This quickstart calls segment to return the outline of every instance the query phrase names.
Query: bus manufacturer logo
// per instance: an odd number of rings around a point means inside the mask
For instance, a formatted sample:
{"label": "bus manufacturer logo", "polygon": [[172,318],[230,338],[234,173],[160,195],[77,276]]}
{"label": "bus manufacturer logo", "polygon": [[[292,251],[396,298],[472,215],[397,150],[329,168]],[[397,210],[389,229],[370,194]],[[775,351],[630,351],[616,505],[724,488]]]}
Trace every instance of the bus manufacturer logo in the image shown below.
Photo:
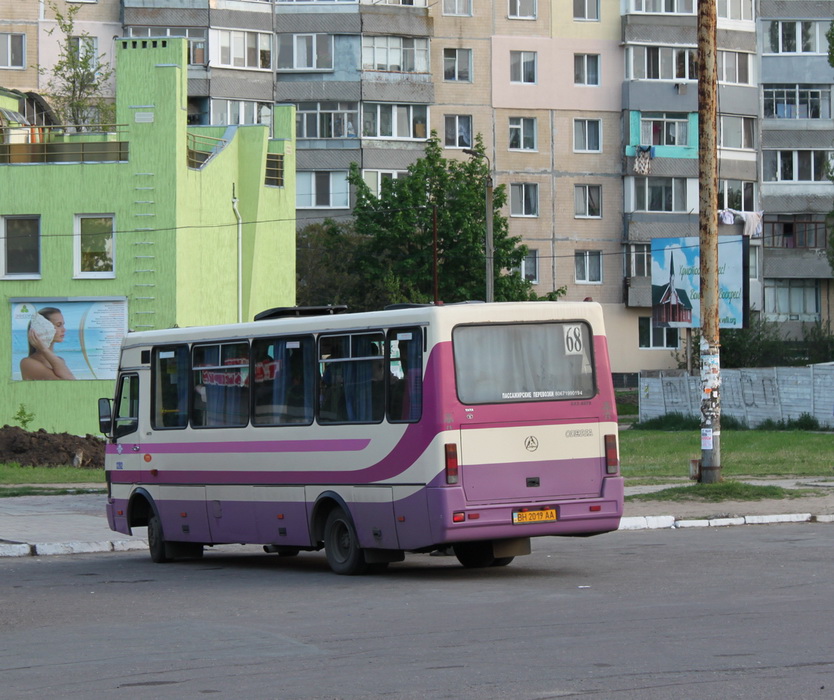
{"label": "bus manufacturer logo", "polygon": [[593,437],[593,429],[575,429],[573,430],[568,430],[564,433],[566,438],[589,437]]}
{"label": "bus manufacturer logo", "polygon": [[533,452],[537,450],[539,446],[539,442],[535,436],[529,436],[524,440],[524,445],[527,451]]}

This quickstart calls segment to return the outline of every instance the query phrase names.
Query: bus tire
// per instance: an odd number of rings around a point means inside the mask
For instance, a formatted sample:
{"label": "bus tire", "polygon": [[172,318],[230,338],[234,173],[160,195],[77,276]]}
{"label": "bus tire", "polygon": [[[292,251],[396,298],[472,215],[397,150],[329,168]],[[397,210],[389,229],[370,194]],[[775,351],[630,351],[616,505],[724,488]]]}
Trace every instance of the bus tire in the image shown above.
{"label": "bus tire", "polygon": [[164,563],[170,561],[166,544],[163,534],[161,523],[157,515],[154,513],[149,516],[147,527],[147,533],[149,550],[152,561],[156,563]]}
{"label": "bus tire", "polygon": [[358,544],[358,540],[352,521],[342,508],[336,507],[329,513],[325,523],[324,534],[325,554],[329,566],[334,573],[342,575],[355,575],[365,573],[367,566],[363,553]]}
{"label": "bus tire", "polygon": [[492,544],[489,540],[485,542],[469,542],[457,544],[453,546],[454,553],[461,565],[467,568],[482,568],[492,566],[496,560],[493,551]]}
{"label": "bus tire", "polygon": [[490,566],[495,567],[503,567],[508,565],[514,560],[515,556],[510,556],[506,557],[496,557]]}

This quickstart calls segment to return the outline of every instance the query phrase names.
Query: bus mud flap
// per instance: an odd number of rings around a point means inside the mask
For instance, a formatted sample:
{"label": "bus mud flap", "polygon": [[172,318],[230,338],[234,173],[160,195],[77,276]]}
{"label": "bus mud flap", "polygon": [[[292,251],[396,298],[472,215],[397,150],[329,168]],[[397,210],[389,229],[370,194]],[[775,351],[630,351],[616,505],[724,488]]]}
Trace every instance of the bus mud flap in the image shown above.
{"label": "bus mud flap", "polygon": [[520,556],[529,555],[531,552],[531,542],[529,537],[518,538],[497,540],[493,542],[493,555],[497,558]]}

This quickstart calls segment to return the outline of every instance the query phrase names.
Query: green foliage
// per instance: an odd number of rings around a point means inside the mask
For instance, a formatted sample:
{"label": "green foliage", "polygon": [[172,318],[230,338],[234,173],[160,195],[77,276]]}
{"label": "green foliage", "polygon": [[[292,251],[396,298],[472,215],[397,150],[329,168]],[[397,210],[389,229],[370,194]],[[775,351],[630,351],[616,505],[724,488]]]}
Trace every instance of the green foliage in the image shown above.
{"label": "green foliage", "polygon": [[778,421],[772,419],[768,419],[759,424],[755,429],[765,431],[823,431],[827,429],[822,427],[816,417],[806,412],[801,414],[798,418]]}
{"label": "green foliage", "polygon": [[[115,116],[115,106],[103,97],[102,93],[113,74],[113,70],[107,62],[103,61],[104,55],[96,54],[94,39],[89,33],[77,29],[75,23],[76,14],[81,10],[81,5],[69,5],[63,13],[54,0],[48,0],[47,5],[54,14],[60,36],[58,43],[58,58],[51,70],[38,65],[38,72],[47,79],[45,91],[60,123],[70,125],[81,126],[96,123],[112,123]],[[54,33],[55,27],[47,33]]]}
{"label": "green foliage", "polygon": [[802,329],[805,359],[807,363],[820,363],[834,361],[834,337],[831,331],[830,323],[827,319],[824,323],[818,321],[812,324],[803,324]]}
{"label": "green foliage", "polygon": [[[485,278],[486,183],[490,173],[486,159],[475,157],[462,161],[444,159],[437,135],[434,131],[426,144],[425,155],[410,166],[406,176],[384,181],[378,197],[374,195],[364,181],[359,166],[352,164],[348,180],[356,191],[355,228],[366,240],[357,253],[356,268],[364,293],[359,308],[370,309],[401,302],[428,303],[434,301],[434,233],[436,220],[438,299],[447,303],[484,298]],[[502,184],[493,190],[494,293],[496,301],[538,300],[530,282],[522,278],[518,269],[527,251],[518,237],[509,236],[507,219],[500,212],[506,201],[506,189]],[[483,142],[478,134],[474,150],[483,152]],[[565,290],[551,293],[547,298],[558,298]]]}
{"label": "green foliage", "polygon": [[25,406],[22,402],[19,406],[18,411],[13,416],[13,420],[25,430],[28,430],[28,425],[35,420],[35,414],[27,411]]}
{"label": "green foliage", "polygon": [[715,484],[706,484],[700,483],[691,485],[670,487],[659,491],[629,496],[626,500],[633,501],[664,501],[681,502],[685,501],[720,502],[728,500],[737,501],[750,501],[792,498],[796,498],[815,494],[806,489],[787,489],[772,485],[755,485],[737,481],[726,481]]}
{"label": "green foliage", "polygon": [[698,417],[688,416],[678,412],[673,412],[662,416],[645,421],[633,424],[631,430],[654,430],[669,431],[700,430],[700,420]]}
{"label": "green foliage", "polygon": [[722,329],[720,333],[720,361],[723,368],[763,367],[784,366],[795,364],[795,351],[780,333],[779,325],[756,318],[751,320],[749,328],[743,329]]}
{"label": "green foliage", "polygon": [[364,242],[364,237],[356,233],[351,224],[341,223],[329,219],[322,223],[309,224],[297,232],[297,304],[301,306],[314,306],[347,304],[351,308],[361,307],[363,292],[358,282],[355,272],[357,252]]}

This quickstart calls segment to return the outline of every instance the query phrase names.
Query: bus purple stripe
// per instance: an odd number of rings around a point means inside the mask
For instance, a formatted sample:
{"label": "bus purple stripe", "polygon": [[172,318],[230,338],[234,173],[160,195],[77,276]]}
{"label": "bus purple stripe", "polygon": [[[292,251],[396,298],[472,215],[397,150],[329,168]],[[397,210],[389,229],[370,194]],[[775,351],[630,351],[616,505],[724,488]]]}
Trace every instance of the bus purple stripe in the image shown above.
{"label": "bus purple stripe", "polygon": [[[139,446],[138,453],[166,454],[206,454],[210,453],[225,454],[260,453],[317,452],[361,451],[369,445],[371,439],[344,439],[340,440],[296,440],[274,441],[237,441],[215,442],[159,443],[151,443]],[[106,452],[110,454],[119,454],[116,445],[107,445]],[[131,452],[123,446],[122,453]]]}

